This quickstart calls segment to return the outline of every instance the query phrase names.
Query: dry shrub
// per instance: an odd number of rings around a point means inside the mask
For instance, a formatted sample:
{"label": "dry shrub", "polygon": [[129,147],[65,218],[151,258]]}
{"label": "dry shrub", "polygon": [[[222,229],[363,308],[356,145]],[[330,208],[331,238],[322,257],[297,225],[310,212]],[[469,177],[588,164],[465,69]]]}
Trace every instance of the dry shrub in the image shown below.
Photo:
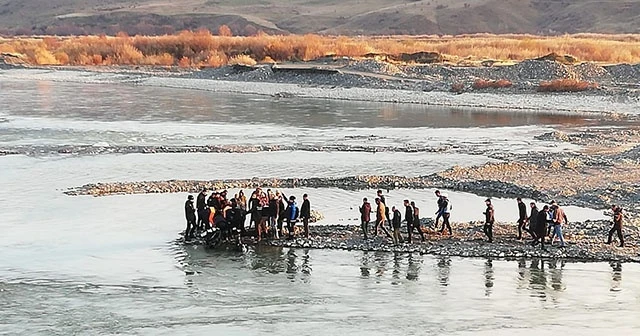
{"label": "dry shrub", "polygon": [[175,63],[174,57],[167,53],[164,53],[160,55],[151,55],[147,56],[143,59],[142,63],[148,65],[170,66]]}
{"label": "dry shrub", "polygon": [[238,55],[229,59],[228,64],[231,65],[245,65],[252,66],[257,64],[257,63],[251,56],[247,55]]}
{"label": "dry shrub", "polygon": [[69,64],[69,57],[66,53],[62,52],[58,52],[54,54],[54,56],[59,64]]}
{"label": "dry shrub", "polygon": [[512,86],[512,82],[508,80],[504,79],[498,80],[492,80],[478,79],[471,85],[475,89],[483,89],[492,88],[496,89],[501,88],[508,88]]}
{"label": "dry shrub", "polygon": [[595,83],[594,83],[573,79],[556,79],[558,80],[547,81],[541,82],[538,87],[536,91],[543,92],[577,92],[584,91],[597,88],[599,86]]}
{"label": "dry shrub", "polygon": [[178,61],[178,66],[184,68],[190,67],[192,65],[190,60],[188,57],[184,56]]}
{"label": "dry shrub", "polygon": [[[135,65],[140,64],[176,64],[185,57],[189,59],[189,66],[217,66],[226,64],[232,60],[236,63],[238,55],[244,55],[254,60],[271,60],[278,62],[309,60],[328,55],[335,56],[362,57],[368,54],[397,55],[402,53],[437,52],[449,59],[464,59],[469,61],[496,60],[519,60],[535,58],[554,52],[561,55],[570,54],[582,60],[611,63],[640,63],[640,35],[611,35],[585,34],[550,37],[544,36],[506,34],[502,35],[483,34],[452,36],[385,36],[371,37],[323,36],[311,34],[301,35],[273,36],[258,32],[255,36],[234,37],[222,26],[218,32],[220,36],[212,35],[208,30],[184,31],[173,35],[151,36],[129,36],[125,33],[119,33],[115,36],[91,36],[28,38],[9,38],[0,40],[0,51],[24,54],[27,62],[34,64],[101,64],[93,59],[93,55],[101,55],[103,64]],[[68,57],[68,63],[56,56],[65,53]],[[166,55],[172,56],[171,63]]]}

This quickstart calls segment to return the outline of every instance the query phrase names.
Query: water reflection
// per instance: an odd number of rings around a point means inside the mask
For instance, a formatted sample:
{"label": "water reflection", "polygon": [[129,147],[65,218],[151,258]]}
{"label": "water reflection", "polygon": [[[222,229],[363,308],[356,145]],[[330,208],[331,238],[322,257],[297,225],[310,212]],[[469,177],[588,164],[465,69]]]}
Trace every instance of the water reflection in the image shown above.
{"label": "water reflection", "polygon": [[[191,276],[221,272],[228,268],[246,268],[258,273],[273,274],[282,274],[291,282],[300,281],[304,283],[311,282],[313,275],[312,261],[315,252],[321,255],[342,252],[275,247],[259,245],[244,253],[232,251],[212,251],[192,246],[176,247],[175,256],[185,272],[187,285],[192,286]],[[373,279],[376,283],[398,285],[419,281],[422,271],[423,256],[418,254],[363,251],[356,252],[357,258],[352,266],[359,269],[359,276],[363,279]],[[521,258],[516,260],[517,266],[513,284],[516,288],[544,301],[551,299],[554,303],[559,299],[559,293],[567,291],[567,286],[564,278],[567,262],[560,259],[529,259]],[[461,272],[469,272],[481,276],[485,297],[491,297],[496,291],[496,278],[501,269],[502,262],[489,258],[483,259],[481,267],[468,270],[468,264],[460,263]],[[447,289],[451,281],[450,277],[453,265],[452,258],[448,256],[426,257],[434,259],[433,273],[444,294],[448,294]],[[620,291],[622,287],[622,264],[618,262],[610,262],[611,280],[609,290]]]}
{"label": "water reflection", "polygon": [[[5,80],[2,89],[11,91],[0,104],[0,109],[15,115],[60,118],[58,112],[62,111],[65,118],[101,121],[122,121],[127,120],[150,121],[210,122],[225,121],[235,123],[262,124],[266,122],[284,126],[322,128],[339,126],[344,127],[479,127],[520,126],[540,124],[554,125],[585,124],[594,122],[578,115],[452,108],[418,105],[293,98],[289,99],[280,99],[238,94],[216,94],[195,90],[180,90],[168,88],[104,84],[61,83],[48,81],[17,81]],[[137,108],[130,108],[134,103]]]}
{"label": "water reflection", "polygon": [[610,262],[610,265],[612,269],[612,279],[611,284],[610,291],[620,291],[622,288],[622,263],[618,262]]}
{"label": "water reflection", "polygon": [[451,258],[447,256],[440,256],[439,258],[438,256],[437,267],[437,275],[439,284],[443,287],[447,287],[449,284],[449,279],[451,264]]}
{"label": "water reflection", "polygon": [[491,259],[487,259],[484,264],[484,278],[485,292],[485,296],[489,297],[492,293],[492,289],[494,285],[494,279],[493,260]]}
{"label": "water reflection", "polygon": [[419,274],[421,270],[422,260],[417,254],[409,254],[408,257],[408,262],[406,279],[411,281],[415,281],[419,280]]}
{"label": "water reflection", "polygon": [[563,283],[562,278],[562,272],[566,261],[562,260],[553,259],[548,261],[549,265],[550,272],[551,278],[551,286],[554,291],[563,291],[566,289]]}
{"label": "water reflection", "polygon": [[362,277],[369,277],[370,273],[370,268],[369,263],[370,265],[371,253],[368,251],[364,251],[362,254],[360,266],[360,273]]}
{"label": "water reflection", "polygon": [[[311,273],[312,269],[310,263],[309,249],[298,250],[296,249],[289,249],[286,255],[286,268],[287,278],[292,281],[294,281],[299,277],[304,282],[309,282],[311,278]],[[301,260],[298,263],[298,258]],[[297,256],[301,254],[300,258]]]}

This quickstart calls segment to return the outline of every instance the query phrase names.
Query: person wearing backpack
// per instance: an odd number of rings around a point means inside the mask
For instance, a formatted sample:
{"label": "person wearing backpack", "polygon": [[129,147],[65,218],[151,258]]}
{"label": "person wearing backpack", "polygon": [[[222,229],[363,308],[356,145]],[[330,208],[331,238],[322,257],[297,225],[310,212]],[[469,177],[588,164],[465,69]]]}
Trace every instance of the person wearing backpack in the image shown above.
{"label": "person wearing backpack", "polygon": [[448,229],[450,237],[452,235],[452,231],[451,226],[449,221],[450,217],[450,212],[452,208],[451,204],[446,194],[441,194],[442,204],[442,208],[441,212],[443,220],[443,224],[442,228],[439,233],[443,234],[446,228],[447,229]]}
{"label": "person wearing backpack", "polygon": [[285,213],[287,224],[289,239],[293,239],[294,235],[295,225],[298,220],[299,214],[300,212],[297,205],[295,201],[295,196],[290,196]]}
{"label": "person wearing backpack", "polygon": [[608,239],[606,244],[612,244],[613,234],[617,232],[617,235],[619,239],[619,243],[620,243],[619,247],[624,247],[624,237],[622,231],[623,211],[621,207],[612,204],[613,218],[613,226],[608,234]]}
{"label": "person wearing backpack", "polygon": [[425,241],[425,236],[421,229],[419,219],[416,213],[415,203],[408,200],[404,200],[405,212],[405,219],[407,222],[408,239],[408,243],[412,244],[412,240],[413,230],[417,230],[423,242]]}

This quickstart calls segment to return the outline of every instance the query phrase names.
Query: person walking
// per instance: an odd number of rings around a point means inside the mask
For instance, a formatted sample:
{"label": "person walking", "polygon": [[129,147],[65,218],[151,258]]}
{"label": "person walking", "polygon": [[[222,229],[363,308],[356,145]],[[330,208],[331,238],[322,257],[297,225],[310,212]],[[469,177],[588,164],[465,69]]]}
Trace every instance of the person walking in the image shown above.
{"label": "person walking", "polygon": [[400,230],[401,224],[401,212],[394,206],[392,207],[393,217],[392,221],[393,233],[393,240],[395,245],[399,245],[403,240]]}
{"label": "person walking", "polygon": [[304,229],[305,238],[309,240],[309,222],[311,215],[311,208],[309,199],[307,194],[303,194],[303,201],[302,205],[300,209],[300,216],[302,220]]}
{"label": "person walking", "polygon": [[377,236],[380,229],[384,230],[383,231],[387,236],[388,237],[393,239],[393,237],[392,236],[384,225],[387,219],[386,214],[387,211],[385,206],[383,202],[378,198],[376,198],[375,201],[377,205],[376,216],[375,236]]}
{"label": "person walking", "polygon": [[567,219],[563,209],[558,206],[556,202],[552,207],[554,213],[553,217],[553,221],[554,229],[551,239],[551,243],[552,247],[556,236],[560,239],[560,248],[565,248],[566,246],[563,236],[562,225],[567,222]]}
{"label": "person walking", "polygon": [[[387,205],[385,196],[383,194],[382,190],[377,190],[377,199],[378,197],[384,206],[385,210],[385,216],[386,220],[390,221],[391,219],[389,212],[390,209],[389,208]],[[391,223],[389,222],[390,227],[391,227]]]}
{"label": "person walking", "polygon": [[[534,234],[535,232],[534,240],[531,246],[537,246],[537,244],[541,244],[542,250],[546,251],[544,245],[547,232],[547,218],[549,211],[549,207],[550,206],[546,205],[538,212],[536,207],[536,216]],[[531,217],[534,214],[533,209],[532,208]],[[535,207],[535,203],[531,204]],[[530,216],[530,221],[532,220]]]}
{"label": "person walking", "polygon": [[532,243],[538,238],[537,230],[537,226],[538,210],[535,202],[531,202],[530,205],[531,209],[530,214],[527,219],[528,225],[528,231],[531,235],[533,240]]}
{"label": "person walking", "polygon": [[441,192],[438,190],[436,190],[435,193],[438,199],[437,200],[437,211],[435,212],[436,216],[435,221],[435,230],[438,230],[439,220],[442,216],[443,201]]}
{"label": "person walking", "polygon": [[359,209],[361,216],[360,215],[361,221],[361,229],[363,233],[365,241],[366,240],[368,239],[368,225],[370,221],[371,217],[370,216],[372,209],[370,204],[367,199],[368,198],[363,198],[363,203],[360,207]]}
{"label": "person walking", "polygon": [[409,200],[404,200],[405,212],[405,220],[407,221],[407,225],[408,243],[412,244],[412,237],[414,229],[417,230],[422,240],[425,241],[425,236],[421,229],[419,221],[416,218],[414,204],[416,203],[412,202],[410,204]]}
{"label": "person walking", "polygon": [[618,239],[620,244],[619,247],[624,247],[624,237],[622,231],[623,211],[621,207],[612,204],[613,218],[613,226],[608,234],[608,239],[606,244],[612,244],[613,234],[617,232]]}
{"label": "person walking", "polygon": [[450,212],[452,208],[449,200],[447,195],[445,194],[441,194],[440,199],[441,197],[442,203],[441,214],[443,219],[443,223],[442,228],[439,233],[443,234],[446,228],[447,229],[448,229],[450,237],[452,235],[452,231],[451,226],[449,221],[450,217]]}
{"label": "person walking", "polygon": [[194,232],[196,228],[196,213],[195,215],[196,210],[194,206],[194,199],[193,195],[188,195],[187,200],[185,203],[185,215],[187,223],[185,234],[185,240],[189,240],[194,236]]}
{"label": "person walking", "polygon": [[489,243],[493,243],[493,225],[495,221],[495,219],[494,208],[492,204],[491,199],[487,199],[486,198],[485,203],[487,207],[484,213],[485,217],[485,223],[483,229],[483,231],[488,238]]}
{"label": "person walking", "polygon": [[413,222],[414,228],[416,228],[420,231],[418,232],[422,232],[421,226],[420,215],[420,210],[416,205],[414,201],[411,201],[410,204],[414,211],[414,217]]}
{"label": "person walking", "polygon": [[518,240],[522,240],[522,232],[523,230],[527,231],[526,227],[527,217],[527,213],[526,206],[520,197],[518,197],[517,200],[518,207],[519,213],[519,218],[517,222],[518,224]]}

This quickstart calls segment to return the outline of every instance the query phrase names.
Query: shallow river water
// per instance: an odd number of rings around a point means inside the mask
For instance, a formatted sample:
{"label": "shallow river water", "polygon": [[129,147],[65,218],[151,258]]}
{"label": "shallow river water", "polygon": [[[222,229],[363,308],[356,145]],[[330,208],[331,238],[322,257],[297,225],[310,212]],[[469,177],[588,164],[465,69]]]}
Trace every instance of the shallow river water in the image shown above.
{"label": "shallow river water", "polygon": [[[466,149],[447,153],[275,152],[240,154],[189,153],[185,154],[72,155],[58,154],[0,156],[0,233],[0,334],[21,335],[126,334],[149,335],[248,335],[255,334],[294,335],[375,334],[492,335],[568,333],[587,335],[611,332],[634,335],[640,328],[640,265],[531,260],[486,260],[383,253],[257,247],[243,254],[208,251],[175,243],[184,225],[182,207],[186,194],[161,194],[100,197],[70,197],[62,194],[67,188],[98,182],[179,179],[216,179],[262,177],[336,177],[369,174],[425,175],[458,165],[474,165],[489,161],[487,154],[494,151],[571,150],[570,146],[535,140],[534,136],[559,128],[598,125],[597,118],[557,114],[472,110],[403,105],[224,94],[191,90],[156,88],[109,81],[93,84],[25,79],[22,72],[0,71],[0,149],[37,146],[107,144],[111,146],[142,145],[273,144],[352,144],[362,146],[441,145]],[[353,223],[361,197],[373,197],[373,191],[347,191],[335,189],[282,190],[287,194],[310,193],[312,205],[327,217],[321,224]],[[456,222],[482,219],[483,198],[471,194],[450,192]],[[434,205],[433,191],[390,190],[389,202],[398,206],[403,198],[414,199],[426,214]],[[514,220],[518,214],[514,200],[496,200],[497,220]],[[567,207],[572,220],[604,218],[600,210]]]}

